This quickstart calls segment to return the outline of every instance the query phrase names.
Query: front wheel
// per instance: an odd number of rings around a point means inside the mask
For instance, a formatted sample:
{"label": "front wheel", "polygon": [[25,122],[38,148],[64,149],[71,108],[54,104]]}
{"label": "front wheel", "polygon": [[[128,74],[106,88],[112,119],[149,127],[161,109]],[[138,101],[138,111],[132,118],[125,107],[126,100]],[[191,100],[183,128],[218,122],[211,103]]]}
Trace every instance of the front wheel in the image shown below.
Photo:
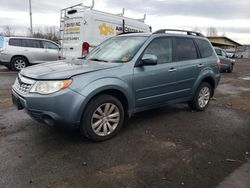
{"label": "front wheel", "polygon": [[209,83],[205,82],[203,82],[198,88],[193,99],[193,100],[188,103],[191,109],[197,111],[202,111],[206,109],[207,108],[210,101],[211,96],[212,92],[211,85]]}
{"label": "front wheel", "polygon": [[123,106],[120,101],[116,98],[112,96],[108,95],[100,95],[92,100],[87,106],[83,116],[80,128],[83,135],[88,138],[94,141],[103,141],[108,139],[114,136],[119,130],[122,126],[124,122],[124,110]]}

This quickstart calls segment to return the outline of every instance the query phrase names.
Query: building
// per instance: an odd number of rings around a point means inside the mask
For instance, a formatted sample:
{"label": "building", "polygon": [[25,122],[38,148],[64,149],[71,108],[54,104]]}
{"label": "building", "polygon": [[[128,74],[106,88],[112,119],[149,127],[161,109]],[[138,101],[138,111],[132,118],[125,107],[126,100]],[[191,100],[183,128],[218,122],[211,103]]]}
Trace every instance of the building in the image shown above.
{"label": "building", "polygon": [[219,47],[224,49],[228,52],[236,54],[237,57],[242,58],[249,58],[250,60],[250,45],[242,45],[239,43],[227,37],[221,36],[210,36],[212,37],[207,37],[212,44],[214,46]]}
{"label": "building", "polygon": [[242,46],[242,45],[235,41],[227,37],[221,36],[210,36],[212,37],[207,37],[209,40],[213,45],[214,46],[219,47],[224,49],[233,48],[236,50],[237,49]]}

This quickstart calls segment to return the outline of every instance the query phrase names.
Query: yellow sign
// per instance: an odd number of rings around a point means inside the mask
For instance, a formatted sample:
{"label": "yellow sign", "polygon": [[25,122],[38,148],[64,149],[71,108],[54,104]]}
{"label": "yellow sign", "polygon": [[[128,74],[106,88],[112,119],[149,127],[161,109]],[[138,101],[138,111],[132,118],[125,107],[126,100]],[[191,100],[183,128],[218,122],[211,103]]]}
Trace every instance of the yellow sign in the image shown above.
{"label": "yellow sign", "polygon": [[112,26],[109,26],[104,23],[103,23],[99,26],[100,34],[101,35],[107,35],[114,34],[114,28],[113,30]]}

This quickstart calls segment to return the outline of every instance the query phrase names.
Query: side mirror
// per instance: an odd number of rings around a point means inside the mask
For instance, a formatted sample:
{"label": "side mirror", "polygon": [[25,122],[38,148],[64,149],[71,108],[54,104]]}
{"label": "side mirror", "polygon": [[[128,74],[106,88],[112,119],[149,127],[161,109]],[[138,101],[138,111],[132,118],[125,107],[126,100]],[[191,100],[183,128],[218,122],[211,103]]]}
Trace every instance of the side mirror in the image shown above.
{"label": "side mirror", "polygon": [[157,56],[150,54],[144,54],[141,60],[143,66],[144,65],[157,65],[157,63],[158,59]]}

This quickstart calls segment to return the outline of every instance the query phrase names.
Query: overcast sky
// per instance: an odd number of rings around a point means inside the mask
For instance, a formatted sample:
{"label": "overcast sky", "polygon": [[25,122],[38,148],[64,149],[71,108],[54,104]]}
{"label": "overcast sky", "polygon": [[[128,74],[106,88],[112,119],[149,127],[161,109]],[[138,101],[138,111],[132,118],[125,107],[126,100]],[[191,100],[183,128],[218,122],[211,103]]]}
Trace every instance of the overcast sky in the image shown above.
{"label": "overcast sky", "polygon": [[[228,37],[242,44],[250,44],[250,0],[229,0],[225,1],[207,0],[125,0],[121,1],[109,0],[95,0],[95,9],[115,13],[120,13],[123,7],[126,9],[125,16],[137,18],[142,18],[144,13],[147,13],[146,23],[152,26],[153,30],[164,28],[191,29],[197,28],[205,34],[208,27],[216,27],[220,35],[224,34]],[[5,26],[9,26],[14,29],[16,34],[21,35],[27,34],[29,26],[29,0],[0,0],[0,32]],[[34,29],[43,28],[47,26],[59,26],[60,9],[76,4],[84,2],[87,6],[91,4],[91,0],[84,1],[80,0],[32,0],[33,20]]]}

